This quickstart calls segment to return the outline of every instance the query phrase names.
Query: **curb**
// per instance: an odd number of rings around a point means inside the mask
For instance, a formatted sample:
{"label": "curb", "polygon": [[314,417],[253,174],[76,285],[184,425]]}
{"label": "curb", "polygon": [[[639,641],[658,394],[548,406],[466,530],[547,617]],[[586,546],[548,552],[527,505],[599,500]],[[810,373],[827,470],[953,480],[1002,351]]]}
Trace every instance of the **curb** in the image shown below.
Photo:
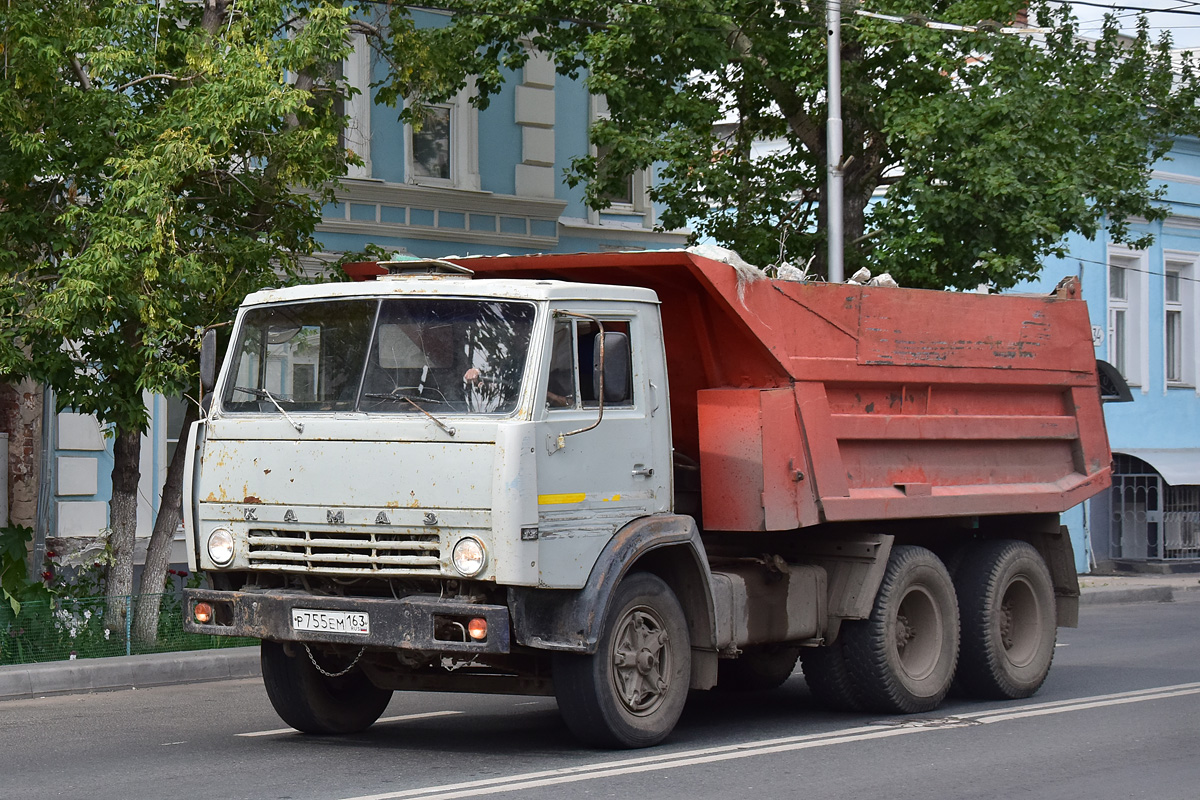
{"label": "curb", "polygon": [[255,647],[232,648],[86,659],[0,667],[0,701],[84,692],[107,691],[261,676],[259,649]]}
{"label": "curb", "polygon": [[1121,604],[1151,602],[1167,603],[1175,601],[1175,589],[1167,586],[1151,587],[1120,589],[1111,589],[1103,591],[1085,592],[1080,596],[1080,605]]}
{"label": "curb", "polygon": [[1163,585],[1161,586],[1149,586],[1084,590],[1080,598],[1081,605],[1144,603],[1150,602],[1169,603],[1188,598],[1200,597],[1200,585],[1183,585],[1179,586]]}

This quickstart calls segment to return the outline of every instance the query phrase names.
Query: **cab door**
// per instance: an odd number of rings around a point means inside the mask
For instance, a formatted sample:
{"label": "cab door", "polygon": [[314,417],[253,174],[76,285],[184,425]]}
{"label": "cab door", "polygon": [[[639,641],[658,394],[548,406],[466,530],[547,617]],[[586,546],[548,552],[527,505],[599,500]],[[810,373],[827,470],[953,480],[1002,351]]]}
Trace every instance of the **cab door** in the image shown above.
{"label": "cab door", "polygon": [[[599,553],[618,529],[635,518],[670,509],[670,447],[663,377],[655,378],[662,368],[648,344],[657,341],[657,316],[643,309],[593,311],[583,305],[556,310],[546,343],[539,393],[537,450],[539,539],[539,584],[548,587],[577,588],[583,586]],[[602,329],[610,377],[602,412],[599,395],[600,342]],[[628,367],[620,365],[624,349],[628,354]]]}

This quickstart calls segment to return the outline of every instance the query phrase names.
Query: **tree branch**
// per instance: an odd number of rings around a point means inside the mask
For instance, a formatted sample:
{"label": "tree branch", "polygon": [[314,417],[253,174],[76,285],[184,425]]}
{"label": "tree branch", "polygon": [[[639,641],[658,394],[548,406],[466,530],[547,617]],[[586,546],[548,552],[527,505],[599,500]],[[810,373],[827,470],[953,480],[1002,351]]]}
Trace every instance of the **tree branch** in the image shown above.
{"label": "tree branch", "polygon": [[208,34],[216,36],[225,19],[227,10],[233,0],[204,0],[204,12],[202,18],[201,26]]}
{"label": "tree branch", "polygon": [[82,91],[91,91],[93,87],[87,73],[86,69],[76,56],[71,56],[71,65],[80,82]]}
{"label": "tree branch", "polygon": [[158,73],[149,75],[136,79],[116,88],[115,91],[122,92],[139,84],[156,79],[160,79],[181,82],[189,82],[195,80],[195,76],[187,78],[180,78],[174,75],[162,73]]}
{"label": "tree branch", "polygon": [[823,151],[824,143],[819,127],[808,113],[794,89],[782,81],[771,76],[769,63],[753,53],[753,42],[740,27],[730,24],[726,28],[726,41],[732,49],[744,59],[754,59],[764,70],[763,83],[777,103],[790,129],[811,152],[817,153]]}

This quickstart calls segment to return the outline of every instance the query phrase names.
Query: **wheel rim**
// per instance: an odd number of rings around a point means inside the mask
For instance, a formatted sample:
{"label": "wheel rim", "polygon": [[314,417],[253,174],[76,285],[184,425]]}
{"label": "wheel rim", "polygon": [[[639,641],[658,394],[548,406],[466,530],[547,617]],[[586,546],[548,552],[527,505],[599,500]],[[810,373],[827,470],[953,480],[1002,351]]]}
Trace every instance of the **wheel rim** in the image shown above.
{"label": "wheel rim", "polygon": [[611,675],[616,695],[626,710],[635,715],[642,716],[654,713],[663,702],[670,689],[671,662],[670,639],[662,620],[654,610],[645,606],[638,606],[628,610],[618,623],[611,665]]}
{"label": "wheel rim", "polygon": [[1042,620],[1037,596],[1029,582],[1018,577],[1005,588],[998,613],[996,634],[1007,658],[1014,667],[1024,667],[1031,663],[1038,654],[1043,634]]}
{"label": "wheel rim", "polygon": [[912,681],[920,681],[934,672],[940,660],[943,641],[941,613],[935,600],[925,587],[918,586],[910,589],[905,595],[897,610],[892,637],[901,669]]}

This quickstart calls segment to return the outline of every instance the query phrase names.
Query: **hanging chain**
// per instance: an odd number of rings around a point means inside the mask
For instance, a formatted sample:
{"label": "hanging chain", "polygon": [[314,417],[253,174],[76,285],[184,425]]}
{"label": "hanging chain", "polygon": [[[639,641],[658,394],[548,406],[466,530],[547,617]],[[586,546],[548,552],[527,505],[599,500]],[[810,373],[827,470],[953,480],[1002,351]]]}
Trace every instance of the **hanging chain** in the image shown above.
{"label": "hanging chain", "polygon": [[360,648],[359,652],[354,659],[349,665],[339,672],[334,673],[326,670],[317,662],[311,650],[307,644],[304,644],[305,651],[314,667],[325,677],[334,678],[340,677],[346,674],[356,666],[365,651],[365,647]]}

